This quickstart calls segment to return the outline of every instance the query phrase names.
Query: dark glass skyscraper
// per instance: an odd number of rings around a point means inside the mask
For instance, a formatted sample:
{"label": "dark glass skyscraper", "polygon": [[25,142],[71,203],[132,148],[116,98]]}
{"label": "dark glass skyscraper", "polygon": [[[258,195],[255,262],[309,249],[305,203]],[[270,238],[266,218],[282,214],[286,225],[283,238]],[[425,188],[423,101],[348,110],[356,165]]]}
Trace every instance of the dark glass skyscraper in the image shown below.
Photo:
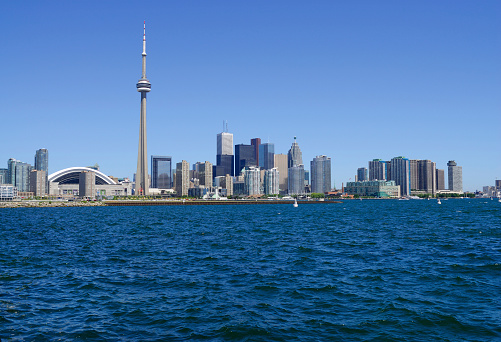
{"label": "dark glass skyscraper", "polygon": [[35,169],[41,171],[45,171],[48,175],[48,150],[46,149],[40,149],[36,151],[35,157],[35,161],[34,165]]}
{"label": "dark glass skyscraper", "polygon": [[151,160],[152,178],[151,180],[152,184],[152,188],[167,189],[172,188],[172,158],[169,156],[151,156]]}
{"label": "dark glass skyscraper", "polygon": [[255,153],[255,149],[253,145],[237,144],[239,145],[235,145],[235,175],[239,175],[242,169],[245,167],[257,166],[257,162],[255,158],[256,154]]}
{"label": "dark glass skyscraper", "polygon": [[269,170],[270,169],[274,168],[274,144],[272,143],[264,143],[259,146],[260,151],[259,152],[259,164],[260,168]]}

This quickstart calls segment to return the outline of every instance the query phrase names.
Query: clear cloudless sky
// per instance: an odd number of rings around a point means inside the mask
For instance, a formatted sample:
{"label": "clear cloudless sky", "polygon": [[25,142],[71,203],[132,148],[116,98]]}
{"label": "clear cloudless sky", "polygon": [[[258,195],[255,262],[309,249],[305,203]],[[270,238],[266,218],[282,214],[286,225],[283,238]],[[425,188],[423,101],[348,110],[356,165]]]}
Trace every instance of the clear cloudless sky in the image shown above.
{"label": "clear cloudless sky", "polygon": [[326,155],[332,158],[332,177],[336,186],[353,179],[357,169],[375,158],[388,160],[396,156],[435,161],[438,168],[447,169],[447,160],[455,160],[463,169],[464,190],[476,190],[501,178],[501,0],[468,1],[372,1],[295,1],[291,0],[217,1],[188,1],[9,1],[2,4],[0,25],[2,33],[2,80],[0,84],[1,120],[0,167],[7,167],[8,157],[31,163],[38,148],[49,149],[49,173],[68,167],[99,164],[104,174],[131,178],[136,169],[140,107],[140,95],[134,86],[141,74],[142,28],[145,19],[147,27],[147,75],[152,84],[147,106],[148,155],[171,155],[174,164],[184,159],[191,164],[206,160],[215,163],[216,137],[226,119],[235,144],[246,143],[256,137],[275,143],[275,153],[287,153],[296,135],[306,168],[315,155]]}

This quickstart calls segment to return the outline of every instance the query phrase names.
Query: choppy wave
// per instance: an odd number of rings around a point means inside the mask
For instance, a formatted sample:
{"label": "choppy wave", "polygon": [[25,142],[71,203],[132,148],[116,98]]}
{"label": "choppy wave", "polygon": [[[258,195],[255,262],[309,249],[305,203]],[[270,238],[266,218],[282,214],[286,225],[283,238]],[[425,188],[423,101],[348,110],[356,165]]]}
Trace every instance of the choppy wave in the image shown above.
{"label": "choppy wave", "polygon": [[5,341],[46,340],[89,341],[162,341],[166,340],[301,341],[336,340],[366,341],[375,340],[402,341],[442,340],[487,341],[501,339],[501,206],[495,201],[450,200],[437,207],[433,201],[363,201],[293,207],[288,205],[262,206],[125,207],[12,209],[0,211],[0,340]]}

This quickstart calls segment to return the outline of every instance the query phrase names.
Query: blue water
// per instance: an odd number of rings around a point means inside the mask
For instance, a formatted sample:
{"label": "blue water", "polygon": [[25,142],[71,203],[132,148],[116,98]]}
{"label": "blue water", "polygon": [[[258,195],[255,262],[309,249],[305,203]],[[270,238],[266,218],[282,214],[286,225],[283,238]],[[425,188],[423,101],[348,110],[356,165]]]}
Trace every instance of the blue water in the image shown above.
{"label": "blue water", "polygon": [[52,208],[0,209],[0,340],[5,341],[135,341],[215,340],[220,341],[295,341],[343,340],[358,341],[501,341],[501,204],[496,201],[456,199],[441,202],[382,200],[349,201],[341,204],[304,205],[294,208],[290,205]]}

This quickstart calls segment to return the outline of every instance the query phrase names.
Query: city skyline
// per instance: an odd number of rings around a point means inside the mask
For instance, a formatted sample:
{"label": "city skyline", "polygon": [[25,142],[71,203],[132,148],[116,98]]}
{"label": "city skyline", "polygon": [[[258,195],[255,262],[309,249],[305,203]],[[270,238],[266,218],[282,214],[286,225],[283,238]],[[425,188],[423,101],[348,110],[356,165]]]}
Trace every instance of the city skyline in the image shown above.
{"label": "city skyline", "polygon": [[[1,61],[9,67],[6,77],[14,82],[3,86],[6,131],[4,139],[15,142],[0,150],[0,161],[12,158],[31,163],[33,151],[44,147],[50,151],[49,174],[68,167],[98,164],[107,175],[132,178],[137,158],[137,99],[131,83],[137,79],[137,46],[139,26],[145,18],[149,21],[152,57],[148,61],[155,88],[155,96],[148,103],[148,155],[170,155],[174,164],[184,159],[191,163],[207,160],[216,165],[216,139],[221,120],[228,120],[234,144],[245,144],[257,137],[275,144],[275,154],[287,153],[292,137],[297,135],[306,164],[319,154],[332,157],[332,176],[335,187],[354,179],[355,171],[377,157],[387,161],[396,156],[435,161],[437,169],[447,169],[447,161],[454,160],[463,167],[463,188],[468,191],[479,190],[501,178],[501,167],[499,155],[500,135],[484,129],[499,123],[500,56],[499,37],[499,2],[487,1],[482,6],[446,1],[442,3],[403,4],[362,2],[361,6],[320,2],[315,6],[291,2],[240,4],[226,2],[165,5],[157,2],[139,6],[122,6],[115,15],[117,3],[101,5],[98,12],[89,4],[34,4],[29,7],[8,3],[5,10],[12,14],[1,25],[16,28],[7,36],[7,44],[17,53],[3,55]],[[107,84],[105,97],[94,80],[98,74]],[[46,87],[47,80],[64,85],[56,94]],[[57,63],[53,58],[54,49],[59,53]],[[93,56],[92,51],[100,51],[99,57]]]}

